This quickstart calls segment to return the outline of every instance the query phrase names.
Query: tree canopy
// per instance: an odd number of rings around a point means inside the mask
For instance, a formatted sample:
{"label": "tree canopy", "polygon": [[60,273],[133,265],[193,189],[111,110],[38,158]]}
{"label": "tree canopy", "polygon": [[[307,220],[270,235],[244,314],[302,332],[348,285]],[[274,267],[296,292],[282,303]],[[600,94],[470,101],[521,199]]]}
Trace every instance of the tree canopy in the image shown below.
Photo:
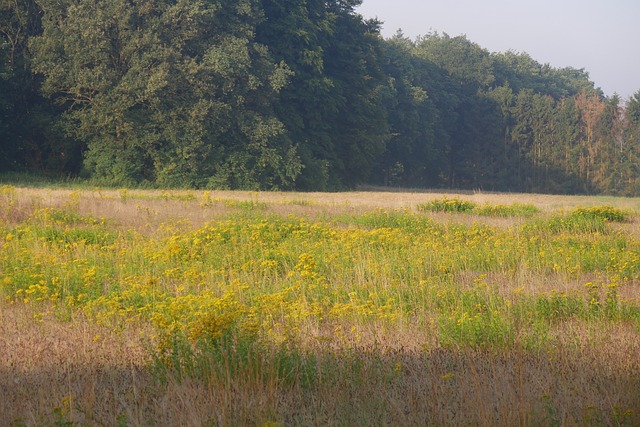
{"label": "tree canopy", "polygon": [[583,69],[553,68],[519,52],[492,53],[462,36],[430,33],[411,41],[400,32],[387,40],[380,36],[380,21],[366,20],[355,11],[361,0],[0,0],[0,170],[47,171],[62,174],[88,176],[103,184],[206,188],[338,190],[365,184],[412,187],[442,187],[513,191],[639,194],[640,182],[637,169],[640,156],[640,91],[627,100],[604,96]]}

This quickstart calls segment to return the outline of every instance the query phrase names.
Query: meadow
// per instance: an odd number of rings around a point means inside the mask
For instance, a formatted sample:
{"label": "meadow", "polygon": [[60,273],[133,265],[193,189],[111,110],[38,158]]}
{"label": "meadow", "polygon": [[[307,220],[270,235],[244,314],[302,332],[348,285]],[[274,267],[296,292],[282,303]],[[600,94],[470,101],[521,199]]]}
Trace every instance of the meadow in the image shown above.
{"label": "meadow", "polygon": [[0,425],[20,426],[237,425],[281,426],[298,425],[640,425],[640,199],[607,197],[399,192],[304,193],[25,188],[4,185],[0,190]]}

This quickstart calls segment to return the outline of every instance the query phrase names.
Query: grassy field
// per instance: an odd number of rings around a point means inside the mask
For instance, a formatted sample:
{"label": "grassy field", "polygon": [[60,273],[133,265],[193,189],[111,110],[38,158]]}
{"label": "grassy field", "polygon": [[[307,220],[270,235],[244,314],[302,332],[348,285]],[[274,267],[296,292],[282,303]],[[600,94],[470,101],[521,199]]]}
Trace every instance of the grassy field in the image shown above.
{"label": "grassy field", "polygon": [[309,425],[640,425],[640,199],[527,195],[354,192],[333,194],[21,188],[2,186],[0,194],[0,425],[251,425],[268,426]]}

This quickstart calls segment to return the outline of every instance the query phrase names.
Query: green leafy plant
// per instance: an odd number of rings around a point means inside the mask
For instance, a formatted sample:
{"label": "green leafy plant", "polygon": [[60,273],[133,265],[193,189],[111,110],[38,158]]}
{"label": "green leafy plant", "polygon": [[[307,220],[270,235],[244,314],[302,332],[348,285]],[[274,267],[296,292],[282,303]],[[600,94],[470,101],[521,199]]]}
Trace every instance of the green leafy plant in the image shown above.
{"label": "green leafy plant", "polygon": [[594,206],[590,207],[581,207],[574,210],[569,213],[569,216],[573,218],[580,218],[599,219],[611,222],[625,222],[628,220],[629,214],[623,210],[609,206]]}
{"label": "green leafy plant", "polygon": [[434,200],[418,205],[418,210],[426,212],[435,212],[458,213],[469,213],[475,209],[476,207],[475,203],[455,197],[451,198],[444,196],[443,198]]}

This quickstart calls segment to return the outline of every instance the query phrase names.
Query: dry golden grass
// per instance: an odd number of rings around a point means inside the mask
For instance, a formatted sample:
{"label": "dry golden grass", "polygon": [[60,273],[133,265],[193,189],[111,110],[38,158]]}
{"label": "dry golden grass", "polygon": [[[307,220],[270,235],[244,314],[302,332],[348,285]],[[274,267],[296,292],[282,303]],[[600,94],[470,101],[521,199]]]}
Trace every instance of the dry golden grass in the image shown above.
{"label": "dry golden grass", "polygon": [[[173,191],[169,192],[157,190],[76,190],[15,188],[14,222],[26,218],[35,206],[66,207],[71,199],[77,201],[80,213],[113,219],[124,226],[137,228],[152,227],[172,219],[187,219],[194,227],[238,209],[229,202],[254,202],[266,211],[286,215],[303,215],[310,216],[345,213],[357,214],[374,209],[406,209],[415,211],[419,204],[444,197],[465,199],[480,205],[488,203],[509,205],[514,203],[534,205],[544,212],[570,209],[583,206],[608,205],[631,212],[640,212],[640,199],[611,197],[540,195],[535,194],[481,193],[466,194],[462,193],[388,192],[365,191],[332,193],[213,191]],[[509,225],[522,220],[518,218],[490,218],[471,215],[434,214],[428,214],[437,220],[470,223],[481,221],[490,225]],[[618,226],[628,231],[637,230],[637,221],[632,223]],[[209,199],[212,203],[202,203]]]}
{"label": "dry golden grass", "polygon": [[[81,317],[64,321],[53,315],[33,316],[43,310],[27,305],[0,303],[0,397],[0,425],[48,425],[58,417],[62,419],[67,416],[81,425],[100,424],[112,425],[124,409],[135,408],[137,399],[149,377],[147,369],[149,354],[144,347],[144,330],[133,327],[117,332],[104,326],[98,326]],[[142,425],[146,417],[138,418]]]}
{"label": "dry golden grass", "polygon": [[[414,318],[396,323],[352,321],[303,323],[301,347],[318,366],[319,377],[313,383],[278,381],[277,368],[264,361],[233,375],[230,369],[207,378],[169,376],[161,380],[152,368],[153,335],[148,325],[133,323],[113,328],[91,322],[79,312],[60,311],[54,306],[0,302],[0,425],[266,425],[504,425],[640,425],[640,334],[634,325],[604,321],[596,324],[578,320],[561,321],[549,330],[551,348],[526,350],[519,348],[485,349],[441,347],[431,313],[417,311]],[[284,193],[106,190],[77,191],[17,188],[12,197],[12,205],[0,222],[18,225],[40,207],[72,208],[80,214],[105,219],[116,227],[155,234],[163,223],[178,221],[188,230],[246,208],[277,214],[313,217],[365,213],[378,208],[415,210],[418,204],[443,197],[444,193],[359,192],[341,193]],[[524,268],[515,271],[487,273],[486,278],[502,296],[513,295],[515,291],[533,295],[556,291],[588,295],[583,283],[598,278],[588,275],[538,275]],[[445,194],[483,204],[533,204],[546,214],[561,209],[607,204],[635,213],[640,211],[640,200],[634,199],[508,194]],[[441,223],[485,224],[505,228],[525,221],[519,218],[483,218],[473,215],[425,213]],[[452,278],[461,290],[474,288],[479,273],[465,270]],[[640,299],[639,283],[631,281],[618,289],[621,298]],[[638,234],[638,220],[634,215],[629,223],[615,226],[627,234]],[[342,341],[323,339],[354,327],[358,335],[345,333]]]}
{"label": "dry golden grass", "polygon": [[[159,383],[147,368],[149,362],[141,342],[141,331],[135,328],[116,333],[78,319],[62,323],[52,318],[34,322],[29,307],[2,304],[1,349],[3,356],[0,366],[0,425],[51,425],[55,422],[82,425],[262,425],[270,420],[288,425],[553,425],[600,425],[620,421],[620,425],[639,425],[640,396],[637,387],[640,381],[640,343],[636,332],[624,327],[592,329],[579,324],[564,324],[553,333],[559,338],[556,350],[539,354],[519,351],[490,351],[436,348],[426,352],[410,345],[416,338],[407,330],[387,335],[374,328],[367,339],[375,338],[375,343],[363,343],[349,350],[328,353],[320,348],[311,349],[318,361],[331,364],[333,377],[306,387],[296,384],[288,385],[266,380],[268,375],[224,376],[205,380],[190,378]],[[599,417],[617,405],[619,415],[606,421]],[[386,340],[392,338],[409,346],[385,346]]]}

